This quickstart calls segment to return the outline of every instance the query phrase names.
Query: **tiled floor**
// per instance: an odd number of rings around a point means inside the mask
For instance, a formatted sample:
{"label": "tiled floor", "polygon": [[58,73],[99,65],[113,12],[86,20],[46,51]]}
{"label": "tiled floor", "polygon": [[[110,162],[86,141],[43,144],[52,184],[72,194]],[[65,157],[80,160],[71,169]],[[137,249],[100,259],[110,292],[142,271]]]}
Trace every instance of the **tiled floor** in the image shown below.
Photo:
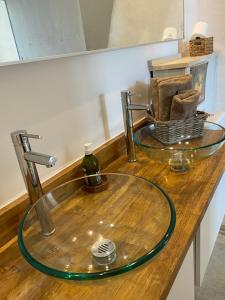
{"label": "tiled floor", "polygon": [[212,254],[203,282],[201,289],[197,293],[197,300],[225,300],[225,226],[222,225],[220,233],[218,236],[217,241]]}

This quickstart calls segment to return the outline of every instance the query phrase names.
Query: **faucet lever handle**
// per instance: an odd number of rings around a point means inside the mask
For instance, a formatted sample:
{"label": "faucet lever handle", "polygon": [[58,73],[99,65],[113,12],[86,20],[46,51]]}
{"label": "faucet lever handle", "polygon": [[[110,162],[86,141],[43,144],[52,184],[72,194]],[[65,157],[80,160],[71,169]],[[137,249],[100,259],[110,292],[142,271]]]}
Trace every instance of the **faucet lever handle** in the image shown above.
{"label": "faucet lever handle", "polygon": [[129,91],[128,90],[128,95],[131,97],[136,97],[141,98],[142,96],[142,94]]}
{"label": "faucet lever handle", "polygon": [[24,133],[22,133],[21,136],[23,138],[29,138],[40,139],[43,138],[39,135]]}
{"label": "faucet lever handle", "polygon": [[124,90],[121,92],[122,98],[125,97],[140,97],[138,98],[142,97],[142,94],[133,92],[129,90]]}

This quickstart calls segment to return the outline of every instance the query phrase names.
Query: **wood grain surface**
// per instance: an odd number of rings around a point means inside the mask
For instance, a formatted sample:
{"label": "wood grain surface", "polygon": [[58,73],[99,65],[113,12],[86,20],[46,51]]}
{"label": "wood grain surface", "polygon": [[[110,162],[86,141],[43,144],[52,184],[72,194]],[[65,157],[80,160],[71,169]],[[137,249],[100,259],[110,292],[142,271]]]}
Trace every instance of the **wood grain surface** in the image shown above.
{"label": "wood grain surface", "polygon": [[[29,199],[27,194],[20,197],[11,203],[0,210],[0,247],[9,241],[17,235],[17,230],[20,219],[26,210],[30,205]],[[103,168],[116,159],[125,152],[125,141],[124,134],[120,134],[120,135],[107,142],[98,148],[94,152],[98,158],[101,163],[101,167]],[[75,178],[83,175],[81,167],[82,159],[77,161],[54,176],[42,184],[45,192],[47,192],[51,190],[59,185],[64,183]],[[137,129],[141,127],[146,124],[147,120],[144,118],[135,124],[134,128]]]}
{"label": "wood grain surface", "polygon": [[122,155],[108,166],[105,171],[126,173],[144,177],[160,185],[170,196],[175,206],[177,215],[177,222],[175,230],[167,246],[151,261],[133,271],[127,273],[110,279],[92,282],[68,282],[47,276],[34,269],[24,260],[19,251],[16,242],[10,242],[9,245],[0,250],[0,299],[14,299],[18,300],[43,299],[80,299],[84,300],[95,299],[109,300],[114,299],[150,300],[165,299],[172,285],[190,245],[198,228],[215,190],[224,171],[225,161],[224,145],[216,155],[200,162],[192,168],[190,172],[183,174],[172,173],[166,165],[159,164],[151,160],[142,152],[138,150],[137,153],[138,161],[132,164],[128,163],[126,155]]}
{"label": "wood grain surface", "polygon": [[[103,176],[107,178],[108,184],[104,189],[97,193],[90,193],[86,191],[83,179],[72,181],[66,184],[67,191],[70,190],[70,193],[64,193],[65,187],[60,187],[61,195],[56,190],[45,196],[45,201],[40,200],[37,204],[46,210],[48,216],[55,227],[55,232],[47,238],[42,235],[40,224],[38,220],[35,208],[32,209],[26,219],[23,235],[26,247],[33,258],[48,267],[59,270],[63,272],[70,272],[83,273],[91,275],[92,273],[114,269],[130,264],[153,250],[163,238],[165,242],[165,236],[171,221],[171,210],[168,202],[165,196],[159,189],[152,185],[147,181],[133,176],[113,174],[108,174]],[[108,239],[115,243],[117,257],[114,263],[109,266],[97,266],[93,261],[91,250],[92,246],[98,241]]]}

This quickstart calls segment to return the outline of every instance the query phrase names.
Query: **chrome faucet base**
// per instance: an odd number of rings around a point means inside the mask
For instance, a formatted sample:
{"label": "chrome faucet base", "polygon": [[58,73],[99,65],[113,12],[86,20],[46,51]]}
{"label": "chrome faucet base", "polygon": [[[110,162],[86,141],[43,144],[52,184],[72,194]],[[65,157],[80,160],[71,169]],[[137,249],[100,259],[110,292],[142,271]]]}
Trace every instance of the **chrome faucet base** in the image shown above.
{"label": "chrome faucet base", "polygon": [[45,207],[44,196],[42,201],[39,200],[39,201],[35,208],[38,219],[40,223],[41,231],[42,235],[46,236],[47,237],[51,235],[55,232],[55,226],[51,218],[47,208]]}
{"label": "chrome faucet base", "polygon": [[134,127],[133,122],[133,118],[132,111],[134,110],[138,110],[149,111],[149,105],[136,104],[132,104],[131,101],[131,97],[134,96],[140,96],[135,94],[134,94],[127,90],[121,92],[121,97],[123,113],[124,126],[125,130],[126,146],[127,150],[128,160],[131,164],[137,161],[136,159],[136,155],[135,146],[133,139],[133,131]]}
{"label": "chrome faucet base", "polygon": [[128,162],[133,163],[137,162],[137,161],[136,157],[135,159],[128,159]]}
{"label": "chrome faucet base", "polygon": [[55,230],[55,226],[52,230],[53,231],[48,230],[50,231],[44,232],[42,230],[42,234],[47,237],[52,236],[50,235],[54,234]]}

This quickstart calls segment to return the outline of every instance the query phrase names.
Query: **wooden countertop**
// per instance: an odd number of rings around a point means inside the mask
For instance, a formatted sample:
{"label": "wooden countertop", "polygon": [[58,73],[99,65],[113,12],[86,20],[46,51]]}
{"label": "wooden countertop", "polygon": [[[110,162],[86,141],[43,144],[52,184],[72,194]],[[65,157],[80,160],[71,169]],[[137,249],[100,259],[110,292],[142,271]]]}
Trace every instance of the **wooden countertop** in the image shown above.
{"label": "wooden countertop", "polygon": [[153,260],[138,268],[125,274],[110,279],[92,282],[68,282],[50,277],[35,270],[24,260],[19,251],[15,240],[10,242],[7,247],[0,248],[0,299],[26,300],[47,299],[61,300],[68,299],[96,300],[101,299],[105,300],[118,299],[133,299],[150,300],[165,299],[172,285],[206,210],[209,204],[214,191],[223,173],[225,164],[225,147],[224,145],[216,155],[201,162],[194,166],[190,172],[182,175],[170,172],[167,166],[158,164],[149,160],[143,152],[137,151],[138,163],[129,164],[124,154],[108,166],[106,171],[115,172],[122,172],[142,176],[158,184],[169,194],[175,206],[177,214],[177,222],[175,230],[168,244]]}

